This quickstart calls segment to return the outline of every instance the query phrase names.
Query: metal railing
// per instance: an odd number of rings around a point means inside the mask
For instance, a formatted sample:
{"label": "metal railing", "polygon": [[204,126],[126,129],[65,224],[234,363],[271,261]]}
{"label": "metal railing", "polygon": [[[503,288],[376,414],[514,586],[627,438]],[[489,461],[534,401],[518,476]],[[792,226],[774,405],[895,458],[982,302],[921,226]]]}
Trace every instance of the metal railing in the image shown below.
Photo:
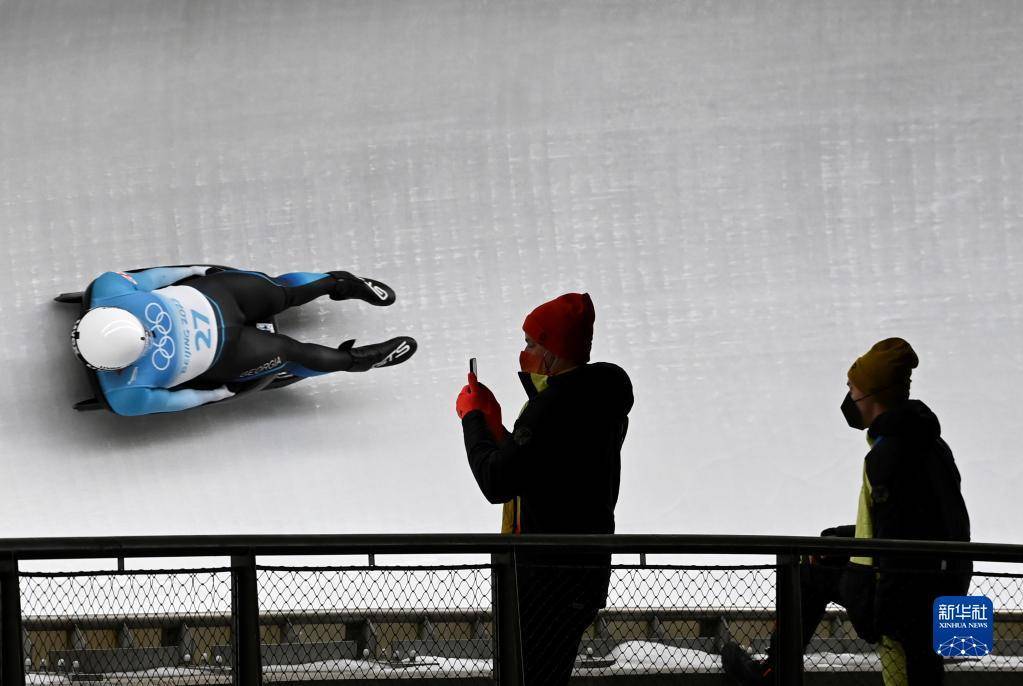
{"label": "metal railing", "polygon": [[[717,653],[723,640],[735,640],[762,654],[771,632],[775,633],[777,684],[804,683],[800,569],[807,556],[891,555],[1023,564],[1023,545],[782,537],[673,535],[545,536],[451,535],[414,535],[163,537],[0,540],[0,686],[23,686],[27,673],[39,683],[103,680],[109,683],[241,684],[321,682],[350,683],[364,679],[458,678],[463,683],[523,684],[523,642],[537,626],[556,635],[560,612],[538,619],[520,615],[521,576],[551,567],[542,556],[639,555],[640,564],[613,564],[608,606],[593,618],[581,642],[573,673],[627,684],[630,676],[719,671]],[[1018,573],[975,573],[975,588],[1002,598],[998,611],[1006,657],[992,669],[1006,671],[1022,664],[1023,632],[1023,569]],[[818,660],[809,671],[858,669],[876,676],[879,667],[858,643],[841,608],[831,606],[826,613],[827,634],[816,639],[818,647],[857,652],[859,662]],[[117,558],[117,571],[56,573],[22,572],[18,563],[32,560]],[[217,557],[231,559],[228,567],[125,571],[124,559]],[[762,564],[718,565],[648,564],[650,555],[769,556]],[[369,564],[324,567],[258,564],[260,556],[368,556]],[[376,565],[378,555],[481,556],[478,564]]]}

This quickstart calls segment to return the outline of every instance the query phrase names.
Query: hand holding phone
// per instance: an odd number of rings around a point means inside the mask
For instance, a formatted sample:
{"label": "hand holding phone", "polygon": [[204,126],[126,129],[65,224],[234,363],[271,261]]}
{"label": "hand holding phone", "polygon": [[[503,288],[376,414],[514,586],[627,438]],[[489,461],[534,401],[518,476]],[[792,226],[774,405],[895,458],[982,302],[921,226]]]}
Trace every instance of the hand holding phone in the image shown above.
{"label": "hand holding phone", "polygon": [[456,412],[460,419],[470,411],[481,410],[485,414],[488,429],[494,438],[499,444],[505,440],[506,431],[502,425],[501,408],[490,389],[478,381],[477,374],[478,370],[476,357],[474,357],[469,360],[468,384],[461,392],[456,402]]}

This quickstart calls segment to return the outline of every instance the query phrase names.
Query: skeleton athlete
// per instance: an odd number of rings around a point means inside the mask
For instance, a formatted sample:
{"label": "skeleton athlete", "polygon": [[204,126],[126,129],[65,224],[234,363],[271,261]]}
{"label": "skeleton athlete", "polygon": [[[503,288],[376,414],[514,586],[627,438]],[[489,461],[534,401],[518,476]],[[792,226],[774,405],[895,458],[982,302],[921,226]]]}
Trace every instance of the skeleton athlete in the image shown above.
{"label": "skeleton athlete", "polygon": [[72,344],[77,355],[89,367],[95,370],[106,401],[116,414],[137,415],[184,410],[233,396],[229,385],[283,372],[304,378],[339,371],[357,372],[399,364],[409,359],[417,349],[416,340],[405,335],[372,345],[355,347],[352,339],[335,348],[309,343],[256,328],[256,323],[327,294],[332,300],[358,299],[380,307],[394,303],[395,292],[383,283],[341,271],[323,273],[299,272],[272,277],[259,272],[230,270],[207,274],[207,266],[191,267],[161,267],[134,273],[106,272],[90,284],[88,310],[72,329]]}

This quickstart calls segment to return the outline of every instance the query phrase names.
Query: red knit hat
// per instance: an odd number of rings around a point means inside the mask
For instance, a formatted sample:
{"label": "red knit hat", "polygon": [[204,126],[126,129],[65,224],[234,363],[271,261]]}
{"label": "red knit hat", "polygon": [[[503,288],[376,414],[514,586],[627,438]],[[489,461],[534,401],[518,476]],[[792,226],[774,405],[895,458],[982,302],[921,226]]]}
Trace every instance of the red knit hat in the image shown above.
{"label": "red knit hat", "polygon": [[593,303],[588,293],[568,293],[535,308],[526,318],[523,325],[523,331],[539,344],[560,358],[577,363],[589,362],[593,333],[593,326],[595,318]]}

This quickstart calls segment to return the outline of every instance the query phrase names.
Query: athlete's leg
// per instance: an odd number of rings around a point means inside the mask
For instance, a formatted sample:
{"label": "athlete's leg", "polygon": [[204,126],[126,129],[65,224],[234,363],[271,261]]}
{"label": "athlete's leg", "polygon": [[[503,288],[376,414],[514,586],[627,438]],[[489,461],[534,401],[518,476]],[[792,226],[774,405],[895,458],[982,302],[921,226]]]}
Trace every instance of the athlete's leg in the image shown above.
{"label": "athlete's leg", "polygon": [[273,277],[259,272],[229,270],[204,277],[190,284],[204,292],[216,301],[226,295],[236,302],[247,322],[253,323],[284,311],[289,308],[305,304],[321,296],[328,295],[334,300],[360,299],[375,305],[391,305],[395,299],[394,290],[381,282],[355,276],[345,271],[334,271],[326,273],[312,272],[292,272]]}
{"label": "athlete's leg", "polygon": [[219,303],[227,296],[237,304],[247,322],[253,323],[277,314],[289,308],[307,303],[320,296],[331,294],[336,286],[337,280],[329,274],[307,272],[289,273],[274,278],[259,272],[237,271],[225,271],[203,277],[190,284]]}
{"label": "athlete's leg", "polygon": [[200,377],[203,382],[225,382],[235,380],[245,380],[283,371],[305,377],[339,371],[360,372],[376,367],[392,366],[408,360],[416,350],[416,342],[411,337],[399,337],[386,342],[355,348],[351,340],[336,348],[298,341],[288,336],[262,331],[252,327],[242,327],[236,330],[231,342],[215,365]]}
{"label": "athlete's leg", "polygon": [[283,371],[299,372],[300,376],[307,376],[345,370],[352,366],[352,356],[350,352],[310,343],[304,343],[284,335],[262,331],[253,327],[244,327],[237,330],[234,339],[216,364],[202,376],[203,381],[222,382],[237,380],[245,380]]}

